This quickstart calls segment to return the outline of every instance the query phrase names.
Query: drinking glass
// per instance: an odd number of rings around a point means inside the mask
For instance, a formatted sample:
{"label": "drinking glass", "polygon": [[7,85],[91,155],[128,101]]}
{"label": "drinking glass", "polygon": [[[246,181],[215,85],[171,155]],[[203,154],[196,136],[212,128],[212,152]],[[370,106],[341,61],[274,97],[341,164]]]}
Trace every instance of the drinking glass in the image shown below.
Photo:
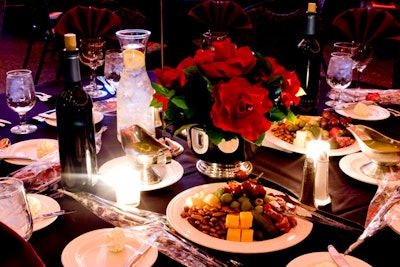
{"label": "drinking glass", "polygon": [[106,42],[100,38],[92,38],[84,39],[80,40],[79,58],[82,63],[87,66],[91,69],[90,81],[89,85],[84,86],[85,91],[93,98],[99,98],[107,95],[107,92],[101,90],[102,86],[96,84],[96,72],[97,68],[103,65],[105,60],[104,58],[105,46]]}
{"label": "drinking glass", "polygon": [[349,54],[342,52],[332,52],[328,65],[326,80],[328,84],[336,93],[335,100],[331,102],[329,100],[326,105],[334,107],[341,102],[341,91],[348,87],[352,81],[353,67],[352,69],[353,62]]}
{"label": "drinking glass", "polygon": [[27,240],[31,237],[33,229],[33,222],[26,196],[24,186],[22,181],[18,179],[7,177],[3,177],[5,178],[0,178],[0,220],[20,235],[26,240]]}
{"label": "drinking glass", "polygon": [[331,52],[339,52],[348,53],[352,59],[353,61],[353,63],[352,68],[355,70],[358,64],[358,60],[356,56],[356,53],[359,46],[359,43],[353,42],[335,42],[333,45],[333,51]]}
{"label": "drinking glass", "polygon": [[355,54],[355,59],[356,59],[358,63],[356,67],[357,71],[357,88],[360,89],[361,85],[360,85],[362,73],[369,63],[372,61],[373,57],[373,49],[371,45],[369,44],[359,44]]}
{"label": "drinking glass", "polygon": [[11,132],[15,134],[28,134],[33,132],[37,130],[37,126],[30,124],[26,124],[26,113],[34,107],[36,101],[35,88],[31,70],[23,69],[19,69],[17,70],[11,70],[6,73],[6,101],[9,108],[18,113],[20,120],[20,124],[11,128]]}
{"label": "drinking glass", "polygon": [[107,81],[115,88],[117,88],[119,82],[123,67],[123,58],[122,49],[107,49],[105,53],[104,75]]}

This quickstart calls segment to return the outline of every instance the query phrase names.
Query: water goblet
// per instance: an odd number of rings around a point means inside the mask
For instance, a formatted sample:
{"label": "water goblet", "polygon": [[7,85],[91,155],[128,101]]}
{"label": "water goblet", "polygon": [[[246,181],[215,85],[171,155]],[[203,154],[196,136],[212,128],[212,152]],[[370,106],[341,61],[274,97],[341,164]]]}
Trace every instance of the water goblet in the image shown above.
{"label": "water goblet", "polygon": [[358,62],[358,58],[356,57],[357,51],[359,47],[360,44],[355,42],[335,42],[333,45],[333,51],[331,52],[340,52],[347,53],[349,54],[353,61],[353,63],[352,68],[355,69],[357,68]]}
{"label": "water goblet", "polygon": [[357,89],[361,89],[361,77],[362,73],[370,62],[372,61],[373,57],[373,49],[371,45],[372,44],[359,44],[354,57],[355,59],[358,63],[356,67],[357,71]]}
{"label": "water goblet", "polygon": [[123,67],[123,58],[122,49],[107,49],[105,53],[104,75],[105,79],[115,88],[117,88],[119,82]]}
{"label": "water goblet", "polygon": [[91,72],[90,77],[90,84],[83,87],[92,98],[99,98],[107,95],[107,92],[101,90],[102,86],[97,85],[96,78],[96,72],[97,68],[103,65],[105,60],[104,57],[105,50],[105,46],[106,42],[100,38],[92,38],[84,39],[80,40],[79,58],[82,63],[90,68]]}
{"label": "water goblet", "polygon": [[28,203],[23,183],[21,180],[9,177],[0,178],[0,221],[1,221],[16,232],[26,240],[27,240],[31,237],[33,229],[33,222]]}
{"label": "water goblet", "polygon": [[34,107],[36,101],[35,88],[31,70],[23,69],[19,69],[17,70],[11,70],[6,73],[6,101],[9,108],[18,113],[20,121],[20,124],[11,128],[11,132],[15,134],[28,134],[33,132],[37,130],[37,126],[30,124],[26,124],[26,113]]}
{"label": "water goblet", "polygon": [[341,91],[348,87],[351,84],[353,71],[352,66],[353,62],[349,54],[341,52],[332,52],[328,65],[326,80],[329,86],[336,92],[336,96],[333,102],[329,101],[325,103],[328,106],[336,107],[337,104],[341,102]]}

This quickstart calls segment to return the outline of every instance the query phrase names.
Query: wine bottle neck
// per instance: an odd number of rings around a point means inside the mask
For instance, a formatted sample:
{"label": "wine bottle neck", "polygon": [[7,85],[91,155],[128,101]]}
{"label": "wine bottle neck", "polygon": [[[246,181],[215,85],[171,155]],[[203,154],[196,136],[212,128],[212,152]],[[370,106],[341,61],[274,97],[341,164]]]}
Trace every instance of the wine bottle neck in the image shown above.
{"label": "wine bottle neck", "polygon": [[316,32],[315,26],[316,24],[316,13],[307,12],[306,25],[304,34],[310,36],[314,36]]}
{"label": "wine bottle neck", "polygon": [[65,74],[65,81],[68,83],[76,83],[81,81],[80,67],[79,62],[78,50],[74,50],[76,51],[65,51],[66,57],[66,62],[65,67],[66,65]]}

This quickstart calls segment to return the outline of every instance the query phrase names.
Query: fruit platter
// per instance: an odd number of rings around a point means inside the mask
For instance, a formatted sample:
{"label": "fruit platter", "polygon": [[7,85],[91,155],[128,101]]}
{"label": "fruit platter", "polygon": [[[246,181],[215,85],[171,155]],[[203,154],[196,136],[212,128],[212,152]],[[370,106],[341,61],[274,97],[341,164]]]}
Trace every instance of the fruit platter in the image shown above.
{"label": "fruit platter", "polygon": [[337,113],[326,110],[319,116],[307,116],[301,115],[297,116],[295,122],[286,121],[275,123],[266,134],[265,139],[266,140],[288,151],[302,154],[306,154],[306,145],[309,140],[324,140],[328,142],[331,148],[330,152],[330,156],[340,156],[354,153],[360,150],[360,149],[356,141],[352,135],[346,128],[352,121],[352,118],[338,115]]}
{"label": "fruit platter", "polygon": [[290,197],[279,191],[259,185],[256,179],[250,179],[243,182],[231,181],[224,183],[214,183],[195,187],[178,194],[169,204],[167,208],[167,217],[170,224],[175,230],[186,238],[194,242],[207,247],[223,251],[239,253],[262,253],[280,250],[295,245],[308,236],[312,228],[312,223],[284,214],[287,210],[308,216],[308,212],[294,205]]}

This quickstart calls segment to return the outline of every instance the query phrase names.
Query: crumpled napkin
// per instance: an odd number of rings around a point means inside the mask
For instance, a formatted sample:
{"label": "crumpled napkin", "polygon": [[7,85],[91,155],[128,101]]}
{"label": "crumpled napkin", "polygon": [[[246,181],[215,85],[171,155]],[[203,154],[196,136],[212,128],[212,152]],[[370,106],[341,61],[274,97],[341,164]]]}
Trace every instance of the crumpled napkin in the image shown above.
{"label": "crumpled napkin", "polygon": [[197,5],[190,9],[188,15],[209,28],[206,29],[215,32],[219,32],[228,31],[232,29],[251,29],[252,25],[246,13],[240,5],[234,2],[230,1],[222,1],[208,0],[210,1],[205,1]]}
{"label": "crumpled napkin", "polygon": [[0,221],[0,233],[1,241],[3,245],[0,251],[0,266],[5,267],[25,266],[36,267],[45,267],[45,265],[34,249],[30,243],[25,240],[18,234],[6,225]]}
{"label": "crumpled napkin", "polygon": [[338,15],[332,22],[332,26],[343,33],[351,41],[355,41],[361,43],[370,43],[380,38],[400,37],[400,25],[394,17],[386,11],[381,9],[359,8],[354,8],[345,11]]}
{"label": "crumpled napkin", "polygon": [[112,39],[116,40],[115,32],[121,29],[121,21],[119,16],[115,14],[110,10],[105,8],[98,8],[90,6],[89,7],[83,6],[77,6],[64,13],[54,28],[55,34],[62,36],[67,33],[75,33],[78,39],[87,38],[93,38],[102,37],[108,39]]}

